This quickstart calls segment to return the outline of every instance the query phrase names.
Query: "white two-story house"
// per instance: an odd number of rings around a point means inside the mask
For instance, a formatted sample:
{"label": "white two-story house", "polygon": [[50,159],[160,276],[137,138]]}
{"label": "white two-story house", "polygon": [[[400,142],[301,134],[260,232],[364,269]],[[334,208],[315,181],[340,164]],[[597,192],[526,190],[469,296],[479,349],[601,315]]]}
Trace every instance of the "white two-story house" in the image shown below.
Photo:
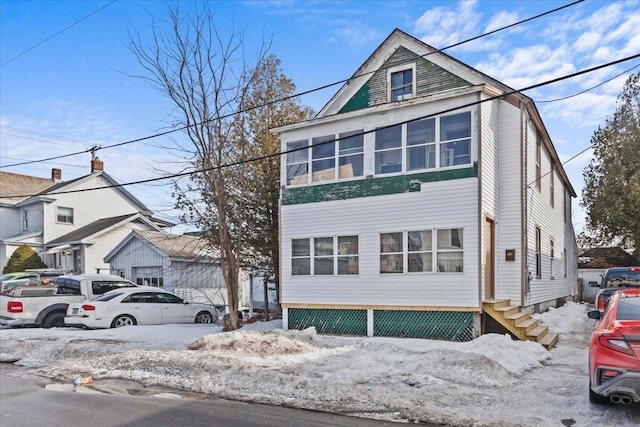
{"label": "white two-story house", "polygon": [[103,162],[96,158],[91,163],[91,174],[68,181],[62,181],[61,169],[54,168],[50,179],[5,172],[0,172],[0,270],[4,267],[17,247],[24,244],[30,245],[50,268],[68,269],[78,273],[109,272],[109,265],[102,259],[133,230],[159,230],[172,224],[153,218],[150,210],[104,171]]}
{"label": "white two-story house", "polygon": [[[285,328],[298,329],[314,326],[319,332],[371,336],[398,336],[470,340],[484,332],[487,303],[500,301],[514,319],[522,314],[521,326],[528,315],[562,303],[574,293],[576,280],[576,244],[571,219],[571,198],[576,196],[533,101],[496,80],[396,29],[313,119],[273,129],[282,141],[281,204],[281,300]],[[528,321],[528,334],[535,326]]]}

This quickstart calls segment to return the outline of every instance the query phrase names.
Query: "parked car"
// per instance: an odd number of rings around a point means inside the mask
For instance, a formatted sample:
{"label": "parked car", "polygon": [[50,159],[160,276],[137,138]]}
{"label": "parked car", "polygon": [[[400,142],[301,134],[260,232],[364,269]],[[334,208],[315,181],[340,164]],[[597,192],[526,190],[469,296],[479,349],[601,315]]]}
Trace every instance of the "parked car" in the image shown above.
{"label": "parked car", "polygon": [[158,288],[142,286],[135,288],[124,288],[108,292],[95,299],[69,305],[64,321],[66,325],[93,329],[98,328],[114,328],[133,325],[146,325],[188,323],[212,323],[218,320],[217,310],[213,305],[186,301],[174,294]]}
{"label": "parked car", "polygon": [[91,274],[58,276],[53,285],[56,289],[56,293],[52,295],[48,294],[30,295],[23,293],[13,296],[8,293],[0,293],[0,324],[12,327],[34,326],[47,328],[56,327],[64,327],[64,318],[69,304],[95,298],[109,291],[123,287],[137,287],[136,284],[115,275]]}
{"label": "parked car", "polygon": [[589,282],[589,287],[598,287],[600,288],[596,294],[595,301],[596,308],[601,312],[603,312],[608,302],[610,296],[617,290],[631,288],[640,288],[640,267],[634,266],[632,267],[615,267],[607,269],[604,274],[601,283],[593,282]]}
{"label": "parked car", "polygon": [[598,310],[589,311],[588,317],[597,320],[590,339],[589,350],[589,370],[590,374],[589,391],[589,398],[591,402],[601,404],[610,402],[627,404],[640,402],[640,288],[614,291],[603,314]]}

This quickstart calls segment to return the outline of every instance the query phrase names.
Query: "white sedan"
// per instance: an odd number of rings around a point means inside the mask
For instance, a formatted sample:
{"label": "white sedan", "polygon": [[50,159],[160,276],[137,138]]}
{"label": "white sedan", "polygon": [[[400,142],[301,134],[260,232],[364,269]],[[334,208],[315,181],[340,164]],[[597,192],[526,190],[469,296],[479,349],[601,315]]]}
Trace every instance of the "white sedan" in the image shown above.
{"label": "white sedan", "polygon": [[146,325],[188,323],[212,323],[218,321],[218,315],[213,305],[186,301],[171,293],[158,288],[146,287],[131,287],[110,291],[95,299],[69,305],[64,319],[66,326],[92,328],[114,328],[132,325]]}

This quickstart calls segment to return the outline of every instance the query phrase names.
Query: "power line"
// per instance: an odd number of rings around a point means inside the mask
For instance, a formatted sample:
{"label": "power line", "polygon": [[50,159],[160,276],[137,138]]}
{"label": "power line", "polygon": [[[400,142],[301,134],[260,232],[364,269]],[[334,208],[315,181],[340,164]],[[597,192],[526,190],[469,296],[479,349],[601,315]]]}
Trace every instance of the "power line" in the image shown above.
{"label": "power line", "polygon": [[[517,90],[512,90],[508,92],[469,103],[439,111],[434,113],[370,130],[354,135],[350,135],[350,137],[372,133],[378,130],[421,120],[440,115],[492,101],[551,84],[592,72],[640,57],[640,53],[634,55],[596,66],[587,69],[539,83]],[[64,194],[84,192],[108,188],[118,188],[132,185],[136,185],[193,175],[193,174],[206,172],[240,165],[246,163],[264,160],[278,156],[304,150],[308,150],[310,146],[306,146],[290,150],[282,151],[248,159],[242,160],[208,168],[174,174],[170,174],[162,177],[158,177],[118,184],[114,184],[101,187],[72,190],[56,192],[55,194]],[[8,195],[0,198],[32,197],[32,193],[25,195]],[[333,143],[340,138],[315,145],[317,146],[328,143]]]}
{"label": "power line", "polygon": [[[179,127],[163,132],[110,145],[96,147],[86,150],[39,160],[18,163],[2,166],[0,168],[19,166],[31,163],[37,163],[41,161],[46,161],[83,154],[94,149],[97,150],[111,148],[152,139],[163,136],[207,123],[212,120],[206,120],[199,123]],[[525,19],[470,38],[445,47],[440,49],[436,49],[421,56],[423,58],[443,51],[487,36],[539,18],[578,4],[585,0],[578,0],[562,6]],[[225,119],[233,116],[239,114],[309,94],[329,88],[336,85],[346,83],[356,77],[352,77],[328,84],[292,95],[266,102],[256,106],[229,113],[216,118],[215,120]],[[357,77],[367,76],[380,70],[374,70],[369,72],[360,74]],[[408,59],[406,62],[413,61]],[[393,66],[404,63],[402,62]]]}
{"label": "power line", "polygon": [[639,66],[640,64],[634,66],[606,80],[601,82],[598,84],[589,88],[573,94],[568,96],[563,97],[549,100],[541,100],[535,102],[537,103],[548,103],[560,101],[568,99],[583,94],[603,85],[604,84],[613,80],[621,76],[630,72]]}
{"label": "power line", "polygon": [[0,65],[1,67],[18,58],[34,49],[48,41],[53,38],[69,29],[99,12],[117,1],[118,0],[112,0],[112,1],[98,9],[86,16],[62,29],[40,42],[17,55],[11,58]]}

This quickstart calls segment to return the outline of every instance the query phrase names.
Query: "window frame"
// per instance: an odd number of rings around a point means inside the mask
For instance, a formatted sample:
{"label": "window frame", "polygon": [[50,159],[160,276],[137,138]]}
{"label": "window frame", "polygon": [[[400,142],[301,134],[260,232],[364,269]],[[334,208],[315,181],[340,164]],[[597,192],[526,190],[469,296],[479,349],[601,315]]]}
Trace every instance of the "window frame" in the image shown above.
{"label": "window frame", "polygon": [[542,275],[541,244],[542,240],[541,235],[541,229],[539,226],[535,226],[535,242],[536,272],[535,279],[541,279]]}
{"label": "window frame", "polygon": [[22,227],[23,231],[28,230],[29,228],[28,213],[28,209],[24,208],[22,210]]}
{"label": "window frame", "polygon": [[[379,256],[379,275],[407,274],[464,274],[464,227],[451,227],[449,228],[431,228],[415,229],[391,232],[379,232],[379,239],[380,247]],[[459,270],[453,271],[443,270],[438,262],[442,254],[455,254],[457,253],[461,254]],[[410,260],[417,254],[430,254],[431,260],[431,270],[411,271]],[[420,250],[410,250],[410,241],[409,237],[411,233],[426,233],[430,233],[431,239],[430,245],[421,247]],[[453,235],[453,230],[458,231],[457,236],[459,248],[439,248],[439,232],[450,231],[450,246],[454,246]],[[394,248],[387,249],[386,246],[394,242],[384,241],[384,239],[392,235],[401,235],[402,239],[400,242],[401,250]],[[402,260],[401,269],[396,269],[383,270],[384,265],[390,266],[390,259],[397,260]]]}
{"label": "window frame", "polygon": [[554,269],[555,267],[555,242],[553,237],[550,237],[549,244],[549,248],[550,270],[550,279],[553,280],[555,279]]}
{"label": "window frame", "polygon": [[[387,102],[399,102],[405,100],[411,99],[416,97],[416,63],[404,64],[398,66],[387,68]],[[404,93],[399,95],[397,99],[394,99],[393,92],[400,89],[410,86],[403,79],[402,86],[393,87],[393,76],[400,73],[404,73],[407,71],[411,71],[411,82],[410,84],[411,93]]]}
{"label": "window frame", "polygon": [[[360,257],[359,250],[359,237],[356,233],[352,235],[337,235],[308,237],[291,239],[291,276],[316,276],[318,277],[359,275],[359,261]],[[294,255],[294,241],[304,241],[306,240],[308,244],[308,254]],[[294,260],[308,260],[308,273],[295,273]],[[331,272],[318,273],[318,262],[326,261],[331,259]],[[322,240],[326,241],[331,238],[331,243],[330,250],[326,253],[319,253],[318,245]],[[349,243],[349,247],[346,252],[340,248],[341,240],[345,243]],[[340,267],[343,260],[347,260],[348,267],[346,272]],[[344,239],[355,239],[355,245],[353,240],[350,242],[344,242]],[[350,262],[355,259],[355,266]],[[351,248],[355,247],[355,253]],[[325,243],[325,248],[328,248]]]}
{"label": "window frame", "polygon": [[536,152],[535,174],[536,182],[536,189],[541,192],[541,180],[542,172],[541,168],[542,154],[542,143],[540,139],[537,139]]}
{"label": "window frame", "polygon": [[555,208],[555,170],[553,166],[552,165],[550,172],[550,204],[551,208]]}
{"label": "window frame", "polygon": [[[56,223],[59,224],[74,225],[75,221],[74,208],[70,207],[58,206],[56,208]],[[61,214],[61,210],[68,210],[70,211],[70,215]]]}

